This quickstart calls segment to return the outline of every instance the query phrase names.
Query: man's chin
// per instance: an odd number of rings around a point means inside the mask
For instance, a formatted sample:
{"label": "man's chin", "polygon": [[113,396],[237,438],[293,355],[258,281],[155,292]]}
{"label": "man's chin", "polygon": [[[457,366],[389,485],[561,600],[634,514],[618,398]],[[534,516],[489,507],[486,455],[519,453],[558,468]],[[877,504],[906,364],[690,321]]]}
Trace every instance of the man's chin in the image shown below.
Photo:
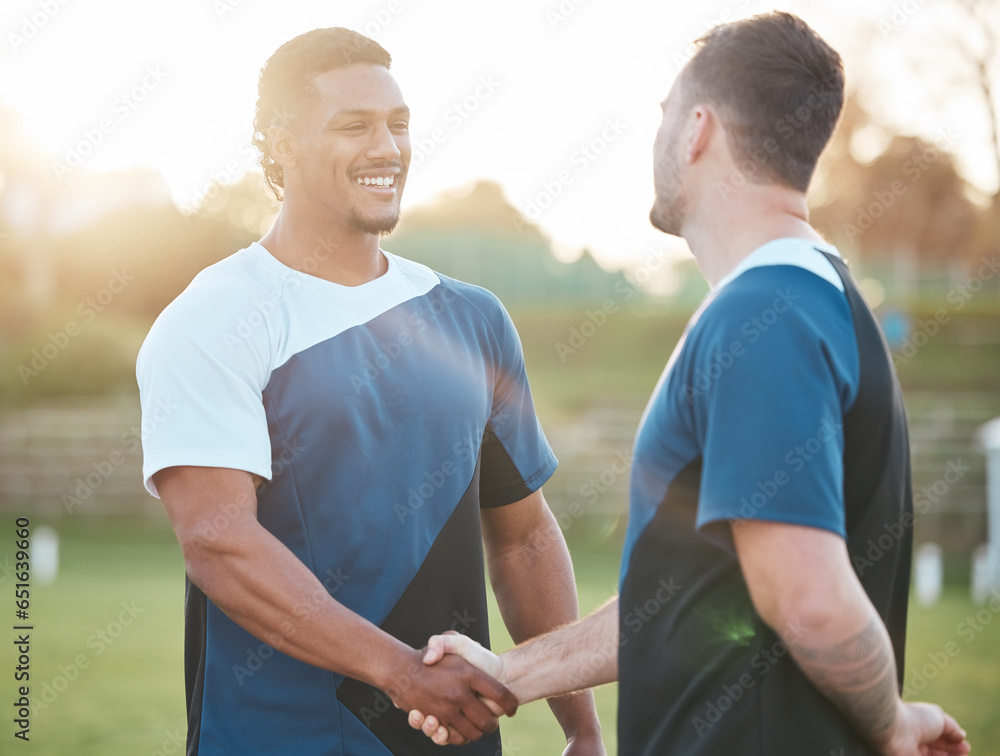
{"label": "man's chin", "polygon": [[660,212],[656,205],[650,210],[649,217],[650,223],[658,230],[667,234],[681,237],[679,220],[673,214]]}
{"label": "man's chin", "polygon": [[372,216],[368,216],[357,213],[353,214],[351,221],[351,225],[362,232],[384,236],[392,232],[398,224],[400,218],[400,214],[397,210],[393,215]]}

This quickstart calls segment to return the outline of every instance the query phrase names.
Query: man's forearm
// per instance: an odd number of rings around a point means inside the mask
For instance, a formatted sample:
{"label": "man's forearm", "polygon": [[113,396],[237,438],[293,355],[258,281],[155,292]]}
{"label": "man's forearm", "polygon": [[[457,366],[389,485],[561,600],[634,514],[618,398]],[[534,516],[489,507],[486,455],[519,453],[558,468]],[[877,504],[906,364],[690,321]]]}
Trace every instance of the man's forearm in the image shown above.
{"label": "man's forearm", "polygon": [[806,630],[800,637],[786,637],[792,657],[814,685],[842,711],[860,735],[876,746],[883,747],[892,732],[900,704],[894,655],[889,636],[881,619],[871,606],[847,608],[843,613],[832,614],[827,622]]}
{"label": "man's forearm", "polygon": [[783,637],[794,660],[817,689],[842,711],[862,737],[883,750],[902,706],[898,693],[893,647],[884,625],[852,567],[846,544],[839,535],[825,530],[777,522],[748,520],[733,528],[734,543],[754,607],[765,622]]}
{"label": "man's forearm", "polygon": [[520,703],[561,695],[615,681],[618,676],[618,645],[619,639],[618,598],[615,597],[587,617],[531,640],[503,654],[505,683]]}
{"label": "man's forearm", "polygon": [[307,663],[354,678],[383,689],[391,687],[411,654],[411,649],[335,600],[310,570],[283,544],[253,520],[231,522],[227,530],[211,540],[193,538],[184,551],[189,576],[230,618],[253,635],[286,654]]}
{"label": "man's forearm", "polygon": [[[580,614],[571,559],[562,534],[554,518],[547,511],[544,524],[534,531],[531,538],[518,546],[490,555],[489,566],[491,580],[504,621],[515,642],[521,642],[577,620]],[[550,708],[568,737],[583,732],[596,732],[600,729],[592,692],[586,691],[573,695],[549,700]]]}
{"label": "man's forearm", "polygon": [[734,543],[754,607],[764,622],[781,635],[796,663],[813,685],[845,714],[857,733],[882,753],[893,756],[912,756],[917,753],[964,754],[968,752],[965,734],[954,720],[932,704],[904,704],[899,696],[894,652],[887,630],[851,565],[846,543],[837,533],[805,526],[761,520],[745,520],[732,529]]}

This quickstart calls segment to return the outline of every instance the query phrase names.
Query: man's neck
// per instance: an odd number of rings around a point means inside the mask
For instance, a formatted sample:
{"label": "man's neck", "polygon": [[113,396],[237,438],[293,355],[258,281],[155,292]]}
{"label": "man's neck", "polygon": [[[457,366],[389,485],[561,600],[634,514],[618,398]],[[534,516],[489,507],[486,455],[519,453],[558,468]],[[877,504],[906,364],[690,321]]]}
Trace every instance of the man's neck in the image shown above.
{"label": "man's neck", "polygon": [[711,286],[715,286],[752,252],[767,242],[781,238],[800,238],[822,243],[822,238],[809,224],[807,207],[804,195],[791,190],[772,187],[746,187],[740,189],[747,194],[730,203],[722,202],[712,207],[701,216],[694,216],[686,222],[682,232],[700,268]]}
{"label": "man's neck", "polygon": [[290,205],[283,205],[272,227],[259,243],[275,258],[289,267],[344,286],[357,286],[378,278],[387,271],[388,263],[379,248],[379,236],[353,228],[319,222],[314,219],[296,212]]}

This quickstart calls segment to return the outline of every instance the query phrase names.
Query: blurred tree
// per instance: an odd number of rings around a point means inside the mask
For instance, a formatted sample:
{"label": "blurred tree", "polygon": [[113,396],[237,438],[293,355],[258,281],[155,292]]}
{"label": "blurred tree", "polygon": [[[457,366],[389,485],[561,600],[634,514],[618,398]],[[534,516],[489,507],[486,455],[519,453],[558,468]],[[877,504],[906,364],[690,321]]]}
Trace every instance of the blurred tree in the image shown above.
{"label": "blurred tree", "polygon": [[198,211],[201,216],[225,225],[233,239],[239,242],[240,249],[260,239],[270,228],[278,212],[279,207],[270,191],[264,186],[262,172],[252,171],[244,174],[237,180],[231,183],[223,184],[215,183],[206,191],[206,195]]}
{"label": "blurred tree", "polygon": [[[892,262],[895,276],[961,278],[1000,246],[1000,187],[990,191],[971,185],[955,152],[961,144],[966,156],[977,147],[982,151],[977,170],[985,167],[1000,180],[1000,105],[997,85],[1000,68],[1000,0],[947,0],[909,10],[894,8],[899,18],[870,36],[868,68],[875,72],[894,70],[890,81],[880,81],[878,75],[856,79],[858,85],[850,94],[838,129],[820,164],[811,198],[814,220],[830,238],[867,263]],[[874,87],[907,86],[905,70],[887,68],[885,54],[893,45],[915,74],[910,100],[924,105],[942,125],[934,134],[908,135],[889,125],[895,115],[881,105],[888,99]],[[982,120],[968,118],[977,107],[982,108]],[[985,137],[987,144],[977,145],[969,141]]]}
{"label": "blurred tree", "polygon": [[46,243],[48,221],[56,188],[53,174],[48,168],[43,154],[24,132],[16,113],[0,105],[0,230],[3,252],[0,259],[5,270],[11,273],[4,291],[5,315],[13,309],[38,313],[51,303],[53,295],[53,266]]}
{"label": "blurred tree", "polygon": [[992,196],[994,209],[999,209],[1000,195],[1000,101],[997,83],[1000,78],[1000,0],[949,0],[965,14],[970,31],[961,37],[953,35],[952,44],[971,70],[973,82],[989,118],[991,141],[990,148],[999,186]]}
{"label": "blurred tree", "polygon": [[[960,125],[963,139],[980,139],[995,182],[993,190],[983,189],[969,191],[987,211],[980,214],[974,236],[973,247],[966,259],[974,260],[1000,248],[1000,0],[945,0],[927,7],[935,12],[934,23],[923,27],[923,38],[913,40],[916,30],[905,43],[910,50],[919,50],[919,55],[913,58],[913,66],[923,85],[936,96],[931,105],[951,122]],[[978,105],[983,119],[968,116]]]}
{"label": "blurred tree", "polygon": [[444,194],[428,205],[411,209],[404,213],[400,229],[408,231],[432,228],[473,229],[503,235],[518,234],[525,242],[541,242],[548,245],[549,240],[539,228],[508,201],[500,185],[494,181],[483,180]]}
{"label": "blurred tree", "polygon": [[978,90],[989,116],[992,139],[991,147],[997,178],[997,187],[991,198],[989,213],[980,227],[978,242],[985,250],[996,250],[1000,245],[1000,90],[1000,28],[1000,0],[952,0],[964,10],[971,20],[978,38],[972,46],[960,42],[955,46],[965,54],[969,64],[973,69]]}
{"label": "blurred tree", "polygon": [[149,322],[186,287],[199,271],[244,246],[232,234],[228,225],[216,217],[198,214],[185,217],[170,202],[117,208],[87,224],[83,229],[52,240],[52,254],[57,264],[57,299],[83,324],[107,312],[120,316],[133,316]]}
{"label": "blurred tree", "polygon": [[440,272],[488,288],[509,306],[532,306],[599,302],[606,298],[617,298],[627,283],[622,273],[609,271],[600,266],[586,249],[576,261],[567,264],[554,258],[550,241],[540,229],[509,202],[498,183],[491,181],[478,181],[471,185],[442,195],[429,204],[406,211],[398,228],[384,244],[385,248],[403,256],[423,263]]}
{"label": "blurred tree", "polygon": [[[983,210],[970,199],[970,186],[958,172],[954,157],[949,151],[955,141],[944,132],[932,144],[916,137],[893,134],[884,126],[875,122],[853,94],[848,97],[841,123],[820,163],[815,189],[811,197],[812,219],[831,240],[867,260],[894,259],[901,255],[910,257],[921,263],[947,262],[956,256],[973,253]],[[866,141],[869,153],[873,142],[878,146],[877,156],[867,160],[857,154],[865,151]]]}

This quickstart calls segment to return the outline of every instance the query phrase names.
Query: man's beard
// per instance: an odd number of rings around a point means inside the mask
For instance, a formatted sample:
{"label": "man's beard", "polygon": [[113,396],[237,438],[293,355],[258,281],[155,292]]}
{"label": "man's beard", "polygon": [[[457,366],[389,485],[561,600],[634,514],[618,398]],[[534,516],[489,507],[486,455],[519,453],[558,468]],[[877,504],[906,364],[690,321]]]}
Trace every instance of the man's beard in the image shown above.
{"label": "man's beard", "polygon": [[[393,210],[384,215],[365,215],[355,206],[349,207],[348,224],[353,228],[369,234],[386,235],[392,232],[399,222],[401,212],[398,203]],[[400,201],[408,172],[407,167],[401,162],[393,161],[385,163],[374,164],[368,167],[374,169],[395,168],[399,171],[395,179],[396,195],[397,203]]]}
{"label": "man's beard", "polygon": [[671,193],[667,195],[657,192],[657,196],[649,215],[651,224],[659,230],[672,235],[681,236],[681,228],[686,214],[686,199],[677,182],[670,184]]}
{"label": "man's beard", "polygon": [[348,221],[352,227],[363,232],[371,234],[386,235],[392,232],[400,220],[400,212],[398,207],[392,215],[378,216],[369,216],[361,214],[356,208],[352,207],[350,211]]}
{"label": "man's beard", "polygon": [[680,128],[677,128],[669,140],[664,152],[659,158],[654,166],[654,184],[656,196],[649,215],[652,226],[666,233],[680,236],[687,209],[687,198],[682,185],[676,149],[677,141],[680,135]]}

